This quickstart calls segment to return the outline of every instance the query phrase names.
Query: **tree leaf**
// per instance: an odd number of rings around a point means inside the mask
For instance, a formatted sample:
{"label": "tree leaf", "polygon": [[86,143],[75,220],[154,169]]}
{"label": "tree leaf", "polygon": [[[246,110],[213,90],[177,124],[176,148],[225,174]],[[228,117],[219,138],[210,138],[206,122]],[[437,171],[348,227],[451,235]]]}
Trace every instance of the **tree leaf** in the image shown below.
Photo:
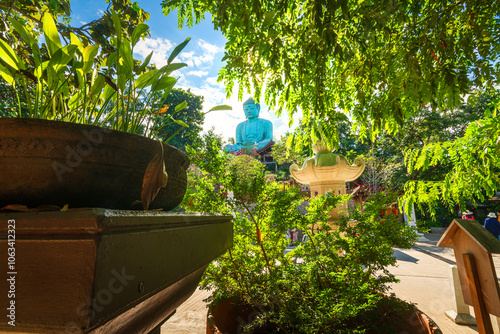
{"label": "tree leaf", "polygon": [[191,39],[189,36],[185,41],[175,47],[172,53],[169,57],[167,61],[168,64],[170,64],[184,48],[188,43]]}
{"label": "tree leaf", "polygon": [[111,15],[114,27],[116,32],[116,36],[117,40],[116,39],[118,50],[120,47],[120,46],[122,39],[122,29],[120,19],[116,12],[113,10],[111,10]]}
{"label": "tree leaf", "polygon": [[36,49],[38,49],[38,44],[37,46],[38,41],[34,38],[32,34],[28,32],[28,31],[23,24],[22,24],[14,18],[9,16],[9,20],[12,25],[12,26],[17,33],[25,40],[25,42],[33,48],[36,46]]}
{"label": "tree leaf", "polygon": [[124,65],[127,69],[127,73],[131,73],[133,70],[134,66],[134,62],[131,48],[130,43],[126,38],[121,44],[120,50],[120,54],[124,61]]}
{"label": "tree leaf", "polygon": [[187,106],[187,102],[185,101],[184,101],[183,102],[176,106],[175,108],[175,112],[179,111],[183,109]]}
{"label": "tree leaf", "polygon": [[135,87],[139,89],[141,89],[149,86],[156,81],[154,79],[157,74],[158,74],[158,70],[157,69],[153,69],[153,70],[147,72],[140,75],[138,79],[135,82]]}
{"label": "tree leaf", "polygon": [[76,45],[72,45],[70,44],[56,50],[50,60],[47,66],[48,68],[52,68],[57,73],[63,68],[72,60],[75,53],[78,48]]}
{"label": "tree leaf", "polygon": [[0,65],[0,74],[4,79],[8,83],[13,86],[15,86],[15,81],[12,73],[6,68],[1,64]]}
{"label": "tree leaf", "polygon": [[106,66],[110,67],[114,65],[117,61],[118,53],[116,52],[114,52],[110,54],[106,57]]}
{"label": "tree leaf", "polygon": [[164,76],[159,80],[157,81],[153,84],[152,89],[154,91],[160,91],[168,88],[172,88],[175,84],[177,81],[177,79],[172,77]]}
{"label": "tree leaf", "polygon": [[145,59],[143,63],[142,64],[139,69],[139,73],[143,71],[148,65],[152,56],[154,51],[152,51]]}
{"label": "tree leaf", "polygon": [[212,111],[225,110],[233,110],[231,106],[227,105],[219,105],[217,106],[216,106],[210,109],[208,112]]}
{"label": "tree leaf", "polygon": [[107,101],[111,99],[113,95],[117,92],[117,89],[116,84],[111,81],[111,79],[105,77],[105,80],[107,84],[104,89],[104,92],[103,97],[105,101]]}
{"label": "tree leaf", "polygon": [[146,24],[140,23],[142,24],[137,25],[134,30],[132,34],[132,46],[135,46],[142,34],[143,35],[149,28],[150,27]]}
{"label": "tree leaf", "polygon": [[184,121],[180,120],[171,119],[175,122],[175,123],[180,125],[184,127],[189,127]]}
{"label": "tree leaf", "polygon": [[172,63],[174,64],[169,64],[166,68],[166,72],[171,72],[187,66],[187,64],[183,63]]}
{"label": "tree leaf", "polygon": [[83,67],[83,72],[86,73],[91,69],[93,64],[94,64],[94,60],[97,54],[99,46],[95,45],[90,45],[86,47],[85,47],[82,53],[83,55],[84,66]]}
{"label": "tree leaf", "polygon": [[167,86],[167,87],[163,89],[163,93],[161,99],[164,100],[167,98],[172,90],[173,87],[177,81],[177,79],[173,82]]}
{"label": "tree leaf", "polygon": [[78,46],[78,50],[83,53],[84,47],[83,43],[80,40],[74,33],[70,33],[70,44],[76,45]]}
{"label": "tree leaf", "polygon": [[19,70],[18,64],[19,60],[13,49],[2,39],[0,39],[0,59],[4,60],[9,66],[13,67],[16,71]]}
{"label": "tree leaf", "polygon": [[27,207],[28,206],[16,204],[13,204],[5,206],[1,208],[0,207],[0,211],[14,211],[27,212],[31,210]]}
{"label": "tree leaf", "polygon": [[166,172],[165,167],[163,153],[163,143],[162,146],[162,152],[155,155],[153,159],[149,163],[147,167],[144,175],[141,196],[141,202],[144,210],[148,209],[150,204],[154,199],[162,187],[166,187],[168,180],[168,176]]}
{"label": "tree leaf", "polygon": [[166,105],[163,107],[157,112],[151,113],[154,115],[165,113],[168,109],[169,105]]}
{"label": "tree leaf", "polygon": [[54,21],[52,17],[49,13],[45,13],[42,19],[44,35],[45,35],[45,39],[50,56],[52,56],[55,52],[61,48],[61,43],[57,29]]}
{"label": "tree leaf", "polygon": [[116,84],[121,94],[125,91],[125,88],[130,77],[131,77],[132,73],[130,72],[127,73],[128,69],[129,68],[123,65],[123,60],[121,57],[119,61],[118,71],[121,72],[117,77]]}
{"label": "tree leaf", "polygon": [[100,75],[95,79],[95,80],[90,90],[89,94],[89,98],[92,98],[94,95],[99,94],[102,92],[105,85],[106,84],[104,76]]}

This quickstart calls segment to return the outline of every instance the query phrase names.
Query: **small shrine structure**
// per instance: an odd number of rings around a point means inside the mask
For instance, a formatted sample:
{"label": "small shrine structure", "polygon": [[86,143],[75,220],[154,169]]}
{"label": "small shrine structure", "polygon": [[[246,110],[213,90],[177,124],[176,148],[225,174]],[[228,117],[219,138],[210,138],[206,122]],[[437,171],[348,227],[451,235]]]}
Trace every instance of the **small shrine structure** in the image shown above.
{"label": "small shrine structure", "polygon": [[[319,195],[324,195],[328,192],[332,191],[337,195],[346,194],[346,182],[350,182],[355,180],[361,176],[365,168],[365,162],[360,158],[356,158],[351,166],[343,156],[332,152],[320,141],[313,145],[313,150],[315,156],[307,159],[301,169],[294,163],[290,168],[290,172],[293,178],[300,184],[309,184],[312,197]],[[331,212],[331,217],[334,221],[339,218],[339,212],[347,207],[347,203],[341,203]]]}
{"label": "small shrine structure", "polygon": [[272,156],[272,149],[274,145],[274,141],[271,140],[267,145],[260,149],[256,150],[256,152],[259,157],[261,162],[267,165],[274,164],[275,162]]}
{"label": "small shrine structure", "polygon": [[369,197],[369,193],[363,186],[359,185],[349,193],[348,191],[348,194],[352,196],[353,206],[359,206],[361,212],[364,212],[364,201]]}

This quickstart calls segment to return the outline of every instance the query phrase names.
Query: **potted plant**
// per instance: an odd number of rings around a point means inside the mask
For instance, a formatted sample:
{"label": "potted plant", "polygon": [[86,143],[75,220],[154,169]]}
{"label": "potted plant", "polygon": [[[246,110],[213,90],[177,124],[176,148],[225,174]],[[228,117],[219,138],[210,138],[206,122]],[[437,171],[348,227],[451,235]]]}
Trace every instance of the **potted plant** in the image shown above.
{"label": "potted plant", "polygon": [[[397,281],[387,268],[396,262],[392,247],[408,248],[413,245],[416,232],[399,224],[396,217],[380,218],[380,209],[395,199],[387,194],[375,196],[366,206],[364,213],[352,212],[350,217],[343,217],[338,223],[339,227],[335,232],[327,222],[330,210],[342,199],[335,196],[317,196],[310,201],[304,214],[297,207],[304,201],[298,189],[281,187],[275,182],[266,183],[262,170],[242,171],[245,167],[237,161],[242,157],[232,157],[213,149],[214,143],[197,149],[199,155],[192,160],[197,167],[189,184],[185,202],[188,210],[209,212],[215,210],[234,214],[234,246],[207,268],[200,287],[213,292],[208,299],[209,309],[207,332],[244,333],[343,333],[362,332],[393,333],[397,322],[401,322],[402,315],[413,307],[388,295],[388,284]],[[300,229],[306,236],[297,248],[287,248],[290,241],[285,236],[290,229]],[[233,191],[235,197],[228,201],[223,192],[213,190],[221,187]],[[313,223],[320,227],[311,231]],[[348,224],[353,218],[357,224]],[[240,176],[246,172],[246,179]]]}
{"label": "potted plant", "polygon": [[[172,62],[189,40],[176,47],[163,68],[149,66],[150,54],[142,64],[132,57],[134,46],[148,27],[140,22],[133,30],[124,29],[117,13],[111,11],[109,18],[115,32],[106,45],[100,46],[59,27],[48,10],[30,16],[9,17],[9,32],[0,37],[0,75],[18,102],[8,116],[0,119],[0,207],[7,205],[8,212],[0,212],[0,253],[11,256],[9,280],[0,282],[0,289],[7,291],[15,284],[15,297],[1,298],[0,306],[14,310],[0,321],[0,332],[73,333],[158,333],[162,323],[195,289],[206,266],[232,244],[231,216],[175,213],[137,210],[108,210],[138,208],[172,209],[182,200],[186,187],[186,170],[190,162],[185,153],[154,139],[161,126],[152,127],[152,115],[164,112],[163,100],[177,80],[170,73],[186,65]],[[37,30],[29,26],[37,21],[46,41],[39,45]],[[51,204],[49,213],[39,206]],[[169,122],[188,126],[171,117]],[[54,205],[70,207],[54,211]],[[68,36],[66,43],[59,38]],[[183,108],[182,102],[175,110]]]}
{"label": "potted plant", "polygon": [[[142,63],[133,58],[134,45],[149,30],[145,23],[138,23],[129,35],[124,29],[118,14],[112,10],[110,17],[114,31],[105,48],[71,32],[60,35],[53,17],[48,10],[37,17],[12,16],[8,18],[11,38],[7,41],[0,37],[0,76],[10,85],[18,103],[10,113],[11,118],[0,118],[0,153],[3,157],[0,163],[0,207],[11,204],[23,204],[30,207],[53,204],[61,207],[67,204],[71,207],[102,207],[120,209],[147,208],[170,210],[178,205],[184,195],[186,184],[186,170],[190,161],[184,153],[166,144],[155,141],[157,132],[175,123],[181,128],[189,125],[171,116],[165,124],[154,124],[154,115],[165,112],[168,106],[162,104],[177,80],[171,73],[187,65],[173,62],[189,41],[189,37],[175,48],[162,69],[149,65],[152,53]],[[40,45],[37,29],[27,29],[35,21],[39,21],[45,41]],[[178,111],[186,106],[186,101],[174,109]]]}

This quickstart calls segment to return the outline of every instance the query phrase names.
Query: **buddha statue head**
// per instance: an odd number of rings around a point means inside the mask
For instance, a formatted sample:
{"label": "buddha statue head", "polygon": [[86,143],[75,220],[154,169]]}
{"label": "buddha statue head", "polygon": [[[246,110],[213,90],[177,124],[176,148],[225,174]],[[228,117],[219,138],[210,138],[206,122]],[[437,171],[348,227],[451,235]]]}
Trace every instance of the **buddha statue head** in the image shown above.
{"label": "buddha statue head", "polygon": [[251,97],[250,99],[249,99],[243,103],[243,107],[245,115],[247,119],[254,119],[259,117],[260,111],[260,104],[256,103],[255,102]]}

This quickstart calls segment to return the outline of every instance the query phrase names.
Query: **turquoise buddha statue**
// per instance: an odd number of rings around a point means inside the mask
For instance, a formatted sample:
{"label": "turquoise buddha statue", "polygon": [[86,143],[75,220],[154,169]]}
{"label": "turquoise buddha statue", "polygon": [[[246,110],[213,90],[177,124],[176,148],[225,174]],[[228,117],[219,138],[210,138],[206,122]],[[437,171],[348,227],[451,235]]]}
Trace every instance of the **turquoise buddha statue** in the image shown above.
{"label": "turquoise buddha statue", "polygon": [[271,121],[259,118],[260,106],[251,98],[243,103],[244,112],[247,120],[238,124],[236,130],[236,139],[234,145],[226,145],[225,150],[231,153],[238,151],[242,149],[244,153],[251,153],[253,149],[260,149],[266,146],[273,138],[273,126]]}

